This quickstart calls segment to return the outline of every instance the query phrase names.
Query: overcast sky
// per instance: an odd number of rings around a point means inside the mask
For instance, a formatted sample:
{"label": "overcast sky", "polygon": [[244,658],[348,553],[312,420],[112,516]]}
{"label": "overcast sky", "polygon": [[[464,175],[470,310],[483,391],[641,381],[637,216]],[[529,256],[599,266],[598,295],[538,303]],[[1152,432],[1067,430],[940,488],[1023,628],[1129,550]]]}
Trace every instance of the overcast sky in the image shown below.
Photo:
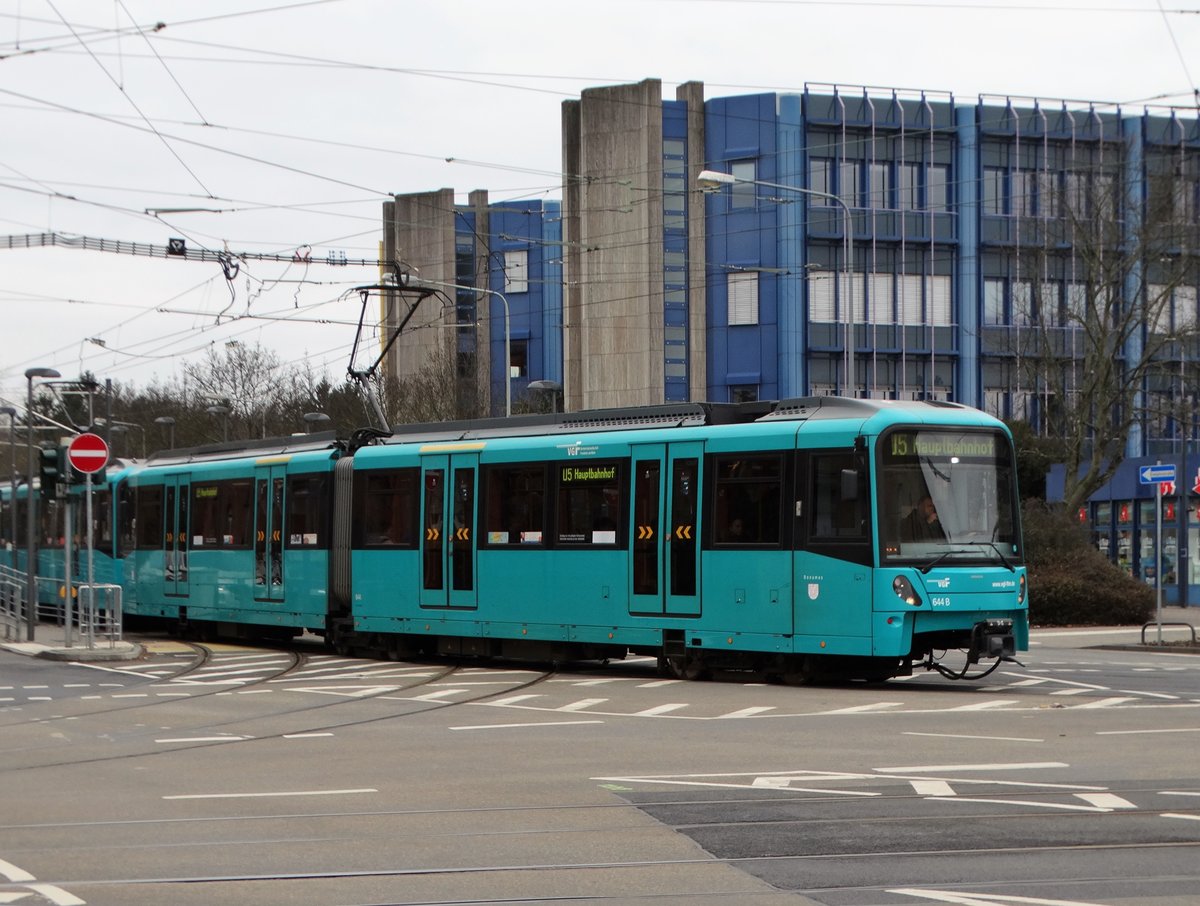
{"label": "overcast sky", "polygon": [[[489,190],[491,199],[560,199],[560,107],[586,87],[661,78],[667,98],[681,81],[703,81],[707,98],[763,91],[802,91],[805,85],[913,89],[972,103],[980,95],[1121,103],[1128,114],[1172,103],[1193,118],[1200,67],[1200,2],[1117,0],[1110,2],[809,2],[805,0],[308,0],[0,0],[0,237],[50,234],[165,246],[170,237],[185,237],[190,247],[243,253],[310,254],[314,264],[244,261],[231,282],[218,265],[64,248],[9,250],[0,238],[0,396],[23,406],[26,367],[45,366],[140,385],[170,378],[181,363],[234,340],[270,346],[291,362],[305,357],[338,380],[345,373],[361,304],[350,288],[378,279],[373,268],[327,266],[324,259],[377,258],[382,203],[391,194],[443,188]],[[208,208],[205,212],[144,213],[165,208]]]}

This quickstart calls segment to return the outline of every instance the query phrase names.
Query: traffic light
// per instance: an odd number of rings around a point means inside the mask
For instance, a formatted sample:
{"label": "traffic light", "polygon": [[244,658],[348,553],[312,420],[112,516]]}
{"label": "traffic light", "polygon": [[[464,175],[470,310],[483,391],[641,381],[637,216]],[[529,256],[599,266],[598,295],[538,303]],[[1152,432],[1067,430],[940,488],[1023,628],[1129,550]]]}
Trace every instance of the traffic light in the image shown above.
{"label": "traffic light", "polygon": [[50,499],[57,496],[57,484],[63,477],[62,473],[64,460],[63,451],[56,447],[40,447],[39,452],[39,462],[40,492],[43,499]]}

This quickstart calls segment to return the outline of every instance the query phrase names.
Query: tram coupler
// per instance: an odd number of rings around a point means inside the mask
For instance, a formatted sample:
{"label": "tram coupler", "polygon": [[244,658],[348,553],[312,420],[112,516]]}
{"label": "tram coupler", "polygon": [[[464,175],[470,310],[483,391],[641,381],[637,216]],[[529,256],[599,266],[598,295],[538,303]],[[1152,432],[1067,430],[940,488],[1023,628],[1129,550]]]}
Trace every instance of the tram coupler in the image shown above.
{"label": "tram coupler", "polygon": [[1015,660],[1016,649],[1012,621],[1005,619],[989,619],[975,624],[972,629],[971,644],[967,657],[969,665],[978,663],[981,658],[998,658],[1002,660]]}

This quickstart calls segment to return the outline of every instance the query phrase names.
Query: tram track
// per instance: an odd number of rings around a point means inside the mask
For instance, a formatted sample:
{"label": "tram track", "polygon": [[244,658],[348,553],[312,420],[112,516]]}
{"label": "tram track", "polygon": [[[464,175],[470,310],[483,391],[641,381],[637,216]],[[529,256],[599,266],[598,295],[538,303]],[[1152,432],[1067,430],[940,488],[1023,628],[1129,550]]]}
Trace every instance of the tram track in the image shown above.
{"label": "tram track", "polygon": [[[79,759],[66,759],[7,767],[6,772],[85,765],[149,756],[159,756],[191,749],[256,742],[284,738],[290,735],[331,731],[416,716],[460,706],[476,704],[495,697],[513,694],[544,682],[558,672],[551,668],[521,683],[453,701],[418,702],[419,708],[363,718],[297,727],[270,734],[199,740],[195,744],[181,743],[166,749],[159,748]],[[432,674],[422,676],[419,682],[404,685],[390,684],[376,691],[347,698],[335,698],[315,704],[244,716],[189,727],[187,732],[215,731],[245,723],[279,719],[343,706],[381,700],[443,681],[465,668],[460,663],[437,668]],[[179,705],[231,691],[246,692],[254,687],[276,682],[302,668],[308,655],[292,652],[292,662],[272,675],[261,677],[234,690],[227,688],[217,689],[192,696],[93,711],[79,717],[99,716],[172,704]],[[40,724],[68,717],[36,721]],[[201,649],[207,648],[197,643],[187,643]],[[16,726],[27,726],[33,722],[25,721]],[[51,747],[47,746],[36,750],[43,751]],[[184,672],[191,673],[199,666]]]}

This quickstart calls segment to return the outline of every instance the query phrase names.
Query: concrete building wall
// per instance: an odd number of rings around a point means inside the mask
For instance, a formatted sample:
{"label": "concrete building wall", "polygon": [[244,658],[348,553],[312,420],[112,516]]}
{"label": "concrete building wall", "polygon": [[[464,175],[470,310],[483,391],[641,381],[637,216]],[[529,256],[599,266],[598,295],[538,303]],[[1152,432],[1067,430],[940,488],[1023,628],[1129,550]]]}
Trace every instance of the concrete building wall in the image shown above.
{"label": "concrete building wall", "polygon": [[638,84],[584,90],[580,101],[564,104],[564,166],[567,172],[564,208],[568,291],[564,308],[566,384],[566,402],[569,409],[662,403],[663,354],[662,208],[660,203],[662,179],[661,82],[648,79]]}
{"label": "concrete building wall", "polygon": [[[434,191],[396,196],[384,212],[391,217],[385,225],[385,241],[391,250],[392,258],[415,279],[451,283],[455,282],[455,229],[454,190],[447,188]],[[444,305],[440,297],[432,296],[420,302],[419,307],[391,348],[384,366],[388,375],[400,380],[413,376],[423,368],[432,356],[454,354],[454,307]],[[415,297],[407,294],[392,293],[385,295],[383,321],[388,330],[380,338],[381,350],[410,309]]]}

